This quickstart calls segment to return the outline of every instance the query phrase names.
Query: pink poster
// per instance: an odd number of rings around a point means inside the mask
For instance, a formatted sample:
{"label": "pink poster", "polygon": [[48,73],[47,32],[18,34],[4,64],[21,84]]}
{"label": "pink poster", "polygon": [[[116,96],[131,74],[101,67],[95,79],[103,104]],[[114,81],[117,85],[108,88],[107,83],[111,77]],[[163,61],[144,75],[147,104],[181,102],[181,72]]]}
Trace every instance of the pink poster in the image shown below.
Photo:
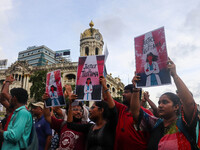
{"label": "pink poster", "polygon": [[49,99],[45,101],[46,107],[59,106],[65,105],[65,101],[63,95],[62,87],[61,82],[61,74],[60,70],[57,70],[47,73],[46,84],[46,93],[48,93],[49,97]]}
{"label": "pink poster", "polygon": [[76,87],[76,93],[78,96],[78,100],[89,101],[97,101],[101,100],[101,90],[102,90],[101,86],[99,82],[99,77],[102,76],[103,76],[104,65],[104,61],[105,57],[104,55],[93,55],[95,56],[79,57],[77,76]]}
{"label": "pink poster", "polygon": [[165,36],[164,27],[155,30],[144,34],[135,38],[134,40],[135,42],[135,48],[136,72],[141,78],[140,82],[137,83],[137,87],[146,87],[163,85],[172,83],[171,82],[171,78],[170,77],[169,71],[167,68],[167,62],[168,58],[166,46]]}

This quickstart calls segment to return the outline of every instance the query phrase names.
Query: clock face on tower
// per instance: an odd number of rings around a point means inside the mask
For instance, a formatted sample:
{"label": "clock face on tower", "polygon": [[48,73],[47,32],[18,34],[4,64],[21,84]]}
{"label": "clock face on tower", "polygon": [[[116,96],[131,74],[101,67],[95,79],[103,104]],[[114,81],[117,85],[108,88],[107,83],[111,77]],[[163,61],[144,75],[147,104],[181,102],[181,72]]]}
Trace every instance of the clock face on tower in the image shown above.
{"label": "clock face on tower", "polygon": [[96,33],[98,34],[95,34],[95,38],[96,40],[100,40],[100,34]]}

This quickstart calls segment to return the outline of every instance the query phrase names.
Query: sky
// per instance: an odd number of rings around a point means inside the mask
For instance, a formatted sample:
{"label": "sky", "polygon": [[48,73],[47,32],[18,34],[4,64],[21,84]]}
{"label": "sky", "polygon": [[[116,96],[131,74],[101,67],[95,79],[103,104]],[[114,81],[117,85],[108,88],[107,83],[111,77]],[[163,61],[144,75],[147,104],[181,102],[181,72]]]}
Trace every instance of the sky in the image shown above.
{"label": "sky", "polygon": [[[0,59],[8,59],[8,67],[17,60],[19,51],[25,50],[30,46],[37,46],[44,45],[55,51],[65,49],[71,49],[71,60],[77,62],[80,54],[80,35],[84,30],[89,28],[89,23],[92,19],[94,23],[94,28],[99,29],[103,37],[104,42],[108,49],[109,55],[106,64],[108,73],[112,73],[112,77],[120,77],[122,81],[125,85],[130,84],[134,74],[135,68],[135,59],[134,38],[145,33],[164,26],[166,39],[168,56],[173,60],[176,65],[178,75],[180,76],[193,94],[197,103],[200,103],[200,81],[198,77],[200,73],[200,62],[199,58],[200,54],[200,1],[198,0],[137,0],[97,0],[23,0],[0,0]],[[163,86],[156,87],[144,88],[145,91],[149,91],[151,99],[157,104],[160,95],[166,92],[175,92],[176,88],[173,81],[172,84]]]}

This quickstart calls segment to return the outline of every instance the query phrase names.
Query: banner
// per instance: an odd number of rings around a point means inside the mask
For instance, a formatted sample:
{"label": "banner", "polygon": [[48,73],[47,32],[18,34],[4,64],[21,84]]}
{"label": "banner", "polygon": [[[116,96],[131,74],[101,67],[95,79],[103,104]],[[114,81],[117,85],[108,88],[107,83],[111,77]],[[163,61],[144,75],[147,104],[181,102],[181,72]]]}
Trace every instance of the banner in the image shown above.
{"label": "banner", "polygon": [[54,71],[47,73],[46,84],[46,93],[48,93],[49,97],[49,99],[45,101],[45,103],[46,107],[59,106],[65,105],[65,102],[62,89],[61,80],[61,75],[60,70],[55,70],[57,71]]}
{"label": "banner", "polygon": [[78,100],[85,101],[100,101],[102,93],[101,94],[102,88],[99,82],[99,77],[102,76],[103,76],[104,67],[104,63],[105,57],[104,55],[93,55],[95,56],[79,57],[77,76],[76,87],[76,93],[78,96]]}
{"label": "banner", "polygon": [[167,54],[165,37],[164,26],[160,28],[155,30],[144,34],[135,38],[134,40],[135,42],[135,48],[136,72],[138,76],[139,74],[141,80],[137,83],[137,87],[146,87],[163,85],[172,83],[171,82],[171,80],[169,71],[167,68],[168,55]]}

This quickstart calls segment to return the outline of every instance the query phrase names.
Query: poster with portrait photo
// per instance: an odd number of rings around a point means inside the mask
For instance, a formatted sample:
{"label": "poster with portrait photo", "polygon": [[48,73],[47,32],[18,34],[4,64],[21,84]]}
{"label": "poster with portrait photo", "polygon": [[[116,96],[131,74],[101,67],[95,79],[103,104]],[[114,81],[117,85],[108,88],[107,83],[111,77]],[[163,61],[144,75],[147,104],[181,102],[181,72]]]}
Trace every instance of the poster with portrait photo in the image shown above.
{"label": "poster with portrait photo", "polygon": [[62,106],[65,105],[65,102],[62,89],[61,80],[61,74],[60,70],[57,70],[47,73],[46,82],[46,93],[48,93],[49,97],[45,102],[46,107]]}
{"label": "poster with portrait photo", "polygon": [[78,66],[77,76],[76,85],[76,94],[78,95],[78,99],[76,100],[83,101],[100,101],[102,93],[101,94],[102,88],[102,87],[100,83],[99,82],[99,77],[102,76],[103,76],[104,68],[104,64],[105,56],[103,55],[94,55],[92,56],[87,56],[79,57]]}
{"label": "poster with portrait photo", "polygon": [[164,27],[161,27],[161,28],[151,31],[135,38],[134,37],[135,47],[135,52],[136,68],[136,72],[138,76],[139,74],[141,80],[137,83],[137,87],[145,87],[158,86],[162,85],[171,84],[171,80],[169,71],[167,68],[167,63],[168,57],[167,53],[165,36]]}

